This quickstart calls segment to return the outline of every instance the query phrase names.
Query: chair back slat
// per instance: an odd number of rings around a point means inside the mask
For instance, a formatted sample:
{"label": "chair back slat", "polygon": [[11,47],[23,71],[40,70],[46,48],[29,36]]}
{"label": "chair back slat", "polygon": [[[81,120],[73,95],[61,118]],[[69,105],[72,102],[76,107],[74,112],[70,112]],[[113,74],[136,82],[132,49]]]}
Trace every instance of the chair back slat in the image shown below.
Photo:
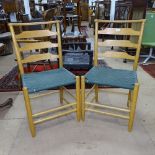
{"label": "chair back slat", "polygon": [[35,38],[40,38],[54,36],[58,34],[56,32],[52,32],[49,30],[35,30],[33,31],[26,31],[19,33],[21,34],[16,35],[16,39],[20,39]]}
{"label": "chair back slat", "polygon": [[58,44],[57,43],[45,42],[38,42],[40,43],[36,42],[38,43],[27,43],[23,46],[20,48],[19,49],[20,52],[28,51],[32,50],[36,50],[37,48],[37,50],[41,49],[50,48],[58,47]]}
{"label": "chair back slat", "polygon": [[[61,67],[63,66],[62,59],[62,49],[61,45],[60,26],[60,22],[58,21],[48,21],[46,22],[24,23],[10,23],[9,25],[12,36],[13,41],[15,49],[16,56],[19,68],[20,74],[24,74],[24,64],[29,63],[45,60],[48,60],[59,59],[59,67]],[[43,28],[44,26],[44,29],[40,30],[36,29],[31,31],[28,31],[23,29],[22,32],[18,33],[14,32],[17,27],[23,28],[24,26],[28,27],[29,26],[36,26],[34,25],[39,25]],[[47,52],[52,51],[50,50],[46,50],[52,48],[57,48],[57,55],[54,55]],[[54,25],[55,26],[54,30],[51,28],[54,28],[50,25]],[[42,50],[40,54],[38,50]],[[36,51],[37,49],[37,53]],[[27,55],[28,53],[28,57]]]}
{"label": "chair back slat", "polygon": [[23,63],[23,64],[35,62],[43,60],[53,60],[58,58],[58,55],[54,55],[49,53],[44,53],[46,54],[41,54],[31,55],[27,57],[20,61]]}
{"label": "chair back slat", "polygon": [[17,39],[16,41],[19,43],[30,43],[41,42],[41,40],[37,39],[39,40],[35,39],[29,39],[31,40],[25,39]]}
{"label": "chair back slat", "polygon": [[130,60],[134,60],[135,58],[135,56],[132,56],[127,53],[123,52],[113,51],[107,51],[103,53],[102,56],[104,57],[117,58],[126,59]]}
{"label": "chair back slat", "polygon": [[[138,63],[139,59],[141,44],[144,27],[145,20],[144,19],[138,20],[118,20],[114,21],[104,20],[97,20],[99,19],[95,20],[95,39],[94,65],[97,66],[98,64],[98,59],[99,55],[102,55],[102,57],[116,58],[133,60],[134,62],[133,66],[133,70],[137,70]],[[135,50],[134,53],[135,54],[134,56],[127,53],[127,51],[129,48],[133,50]],[[140,28],[138,30],[133,28],[135,24],[141,25],[140,26]],[[103,54],[99,54],[99,48],[101,48],[104,47],[103,50]],[[117,48],[112,51],[106,49],[110,47]],[[101,36],[103,36],[103,40],[99,39],[99,34],[101,38]],[[135,38],[135,40],[134,41],[130,41],[134,39],[131,38]]]}
{"label": "chair back slat", "polygon": [[102,46],[109,47],[107,46],[112,47],[110,46],[117,47],[124,47],[137,48],[138,46],[138,44],[134,43],[130,42],[132,41],[126,40],[106,40],[102,42],[98,42],[98,46]]}
{"label": "chair back slat", "polygon": [[140,34],[140,32],[138,31],[133,30],[135,29],[129,28],[105,28],[104,30],[100,30],[99,29],[98,34],[102,34],[115,35],[128,35],[139,36]]}

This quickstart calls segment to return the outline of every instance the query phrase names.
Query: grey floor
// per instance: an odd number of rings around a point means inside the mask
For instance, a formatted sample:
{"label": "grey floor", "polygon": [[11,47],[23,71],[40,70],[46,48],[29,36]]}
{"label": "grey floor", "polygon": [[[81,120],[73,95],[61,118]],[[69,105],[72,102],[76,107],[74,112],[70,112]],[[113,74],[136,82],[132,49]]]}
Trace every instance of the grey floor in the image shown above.
{"label": "grey floor", "polygon": [[[6,98],[11,97],[15,100],[12,108],[0,111],[0,155],[44,155],[87,155],[85,154],[94,155],[155,155],[155,80],[139,67],[138,70],[138,75],[141,85],[139,95],[134,127],[130,134],[127,130],[127,123],[126,121],[109,117],[97,115],[91,113],[87,113],[85,122],[77,122],[74,114],[38,125],[37,128],[37,134],[36,138],[32,138],[29,131],[27,121],[22,92],[4,93],[0,93],[0,102],[3,102]],[[107,91],[100,93],[100,100],[110,104],[122,105],[126,106],[126,101],[127,97],[124,95],[109,93]],[[57,104],[58,96],[53,96],[43,97],[33,103],[33,109],[37,110],[47,108],[50,106],[54,106]],[[4,57],[0,57],[0,77],[9,71],[15,64],[14,59],[14,55]],[[122,65],[122,61],[110,61],[113,67],[123,67],[121,68],[131,67],[131,62]]]}

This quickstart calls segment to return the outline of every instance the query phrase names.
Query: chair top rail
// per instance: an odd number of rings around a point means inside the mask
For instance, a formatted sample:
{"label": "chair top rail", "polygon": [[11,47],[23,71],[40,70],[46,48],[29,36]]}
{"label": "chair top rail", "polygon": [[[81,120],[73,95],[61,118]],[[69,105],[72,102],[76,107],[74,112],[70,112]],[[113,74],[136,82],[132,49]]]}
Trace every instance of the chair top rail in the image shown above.
{"label": "chair top rail", "polygon": [[23,47],[19,48],[20,53],[21,52],[28,51],[32,50],[41,49],[51,48],[58,47],[58,44],[56,43],[52,43],[48,41],[47,42],[43,42],[31,43],[26,43]]}
{"label": "chair top rail", "polygon": [[21,60],[21,61],[23,64],[35,62],[43,60],[53,60],[59,58],[59,56],[58,55],[54,55],[50,53],[45,53],[43,54],[39,54],[31,55]]}
{"label": "chair top rail", "polygon": [[139,45],[128,40],[106,40],[102,42],[98,42],[98,46],[107,46],[112,47],[110,46],[118,47],[122,47],[137,48],[138,46]]}
{"label": "chair top rail", "polygon": [[16,39],[20,39],[35,38],[50,37],[51,36],[57,35],[57,32],[53,32],[49,30],[36,30],[32,31],[24,31],[19,34],[16,35]]}
{"label": "chair top rail", "polygon": [[56,21],[50,21],[38,22],[24,23],[9,23],[9,26],[26,26],[39,25],[44,25],[53,24],[60,23],[60,21],[58,20],[54,20]]}
{"label": "chair top rail", "polygon": [[106,28],[103,30],[98,30],[98,34],[102,34],[113,35],[129,35],[132,36],[130,35],[135,36],[139,36],[140,35],[140,31],[137,31],[131,28]]}
{"label": "chair top rail", "polygon": [[145,19],[133,20],[104,20],[96,19],[95,22],[102,23],[141,23],[145,22]]}

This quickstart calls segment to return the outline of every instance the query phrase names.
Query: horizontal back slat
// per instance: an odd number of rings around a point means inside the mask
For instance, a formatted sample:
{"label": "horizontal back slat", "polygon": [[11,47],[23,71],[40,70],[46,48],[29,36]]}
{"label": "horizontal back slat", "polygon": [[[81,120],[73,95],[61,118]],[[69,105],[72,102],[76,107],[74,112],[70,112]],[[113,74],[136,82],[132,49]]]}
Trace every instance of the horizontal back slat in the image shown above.
{"label": "horizontal back slat", "polygon": [[52,60],[58,58],[58,55],[54,55],[49,53],[44,53],[46,54],[39,54],[31,55],[20,61],[24,64],[26,63],[30,63],[39,61],[44,60],[49,60],[47,59]]}
{"label": "horizontal back slat", "polygon": [[57,43],[45,42],[38,42],[36,43],[28,43],[24,44],[24,46],[20,48],[19,49],[20,52],[33,50],[40,49],[44,49],[49,48],[58,47],[58,44]]}
{"label": "horizontal back slat", "polygon": [[16,34],[16,39],[20,39],[33,38],[40,38],[52,36],[57,35],[57,32],[53,32],[48,30],[36,30],[34,31],[24,31],[17,35]]}
{"label": "horizontal back slat", "polygon": [[133,48],[137,48],[138,44],[134,43],[130,42],[132,41],[126,40],[106,40],[103,42],[98,42],[98,46],[105,46],[109,47],[107,46],[112,47],[110,46],[119,47],[126,47]]}
{"label": "horizontal back slat", "polygon": [[102,34],[115,35],[126,35],[139,36],[140,35],[140,31],[135,31],[134,29],[130,28],[105,28],[104,30],[100,30],[99,29],[98,34]]}
{"label": "horizontal back slat", "polygon": [[133,60],[135,59],[135,56],[132,56],[125,52],[111,51],[107,51],[102,54],[104,56],[102,57],[116,58],[124,59]]}
{"label": "horizontal back slat", "polygon": [[28,43],[41,42],[43,40],[30,39],[18,39],[17,42],[20,43]]}

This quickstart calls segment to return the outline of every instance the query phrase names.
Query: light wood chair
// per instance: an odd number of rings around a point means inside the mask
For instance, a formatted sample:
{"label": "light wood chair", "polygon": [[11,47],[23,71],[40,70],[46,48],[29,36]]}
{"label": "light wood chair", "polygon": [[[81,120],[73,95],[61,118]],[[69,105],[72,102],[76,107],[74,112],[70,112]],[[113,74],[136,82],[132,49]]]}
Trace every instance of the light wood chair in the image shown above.
{"label": "light wood chair", "polygon": [[[82,116],[83,122],[85,119],[85,112],[90,111],[88,112],[93,112],[110,116],[126,119],[128,120],[128,131],[132,131],[133,123],[135,114],[137,98],[138,96],[139,85],[136,72],[139,58],[141,43],[144,26],[144,20],[131,20],[113,21],[99,20],[95,20],[95,41],[94,62],[94,66],[86,75],[81,77],[81,88],[82,110]],[[127,107],[125,108],[113,106],[109,104],[99,104],[98,93],[100,89],[99,85],[100,86],[105,87],[120,88],[128,90],[128,96]],[[123,59],[128,59],[133,62],[133,70],[121,69],[113,69],[109,67],[103,66],[98,65],[98,57],[118,58]],[[129,54],[119,49],[120,47],[125,49],[126,48],[131,48],[136,49],[135,56]],[[141,25],[140,30],[136,30],[132,29],[132,23],[140,23]],[[85,88],[85,83],[93,84],[93,86],[86,94]],[[110,27],[106,27],[105,29],[99,30],[99,23],[106,23],[106,25],[110,25]],[[112,26],[118,26],[118,23],[122,24],[123,23],[128,25],[128,28],[117,28]],[[138,42],[135,43],[130,41],[130,36],[138,37]],[[97,36],[102,34],[106,36],[105,37],[104,41],[100,41]],[[115,40],[116,36],[123,36],[124,40]],[[112,50],[105,50],[107,47],[111,47],[115,47],[116,51]],[[104,52],[99,54],[99,46],[100,48],[104,47]],[[88,97],[92,95],[94,98],[90,101],[88,101]],[[109,35],[111,39],[106,39]],[[91,93],[95,91],[95,96]]]}
{"label": "light wood chair", "polygon": [[[60,26],[59,21],[47,21],[49,22],[27,23],[11,23],[9,24],[15,49],[16,56],[19,69],[21,76],[23,87],[23,92],[27,114],[29,126],[32,136],[35,137],[36,133],[36,125],[41,123],[47,121],[64,116],[72,113],[76,113],[77,120],[80,121],[81,112],[80,107],[80,81],[79,77],[74,75],[63,67],[62,56],[61,40],[60,33]],[[50,109],[36,113],[33,112],[31,105],[31,100],[37,98],[42,97],[46,95],[55,94],[55,92],[60,93],[60,100],[61,106]],[[24,64],[44,60],[50,60],[59,59],[59,68],[47,71],[28,73],[24,73]],[[41,30],[23,31],[17,35],[14,30],[14,29],[18,27],[31,26],[33,25],[45,25],[46,29]],[[58,54],[54,55],[50,53],[37,53],[26,56],[22,56],[28,51],[32,51],[38,49],[49,49],[51,48],[57,48]],[[68,89],[64,87],[72,84],[76,84],[76,96],[72,95]],[[73,99],[74,97],[75,101],[71,102],[66,99],[64,93],[64,89]],[[52,31],[47,28],[51,28],[51,25],[55,25],[57,31]],[[59,91],[45,91],[53,88],[59,88]],[[50,42],[50,37],[55,37],[55,43]],[[49,113],[54,113],[50,116],[45,116],[51,114]],[[44,36],[46,41],[43,41]],[[39,95],[34,93],[39,92]],[[38,38],[42,39],[38,41]],[[49,40],[46,39],[49,37]],[[40,119],[36,118],[40,117]]]}

